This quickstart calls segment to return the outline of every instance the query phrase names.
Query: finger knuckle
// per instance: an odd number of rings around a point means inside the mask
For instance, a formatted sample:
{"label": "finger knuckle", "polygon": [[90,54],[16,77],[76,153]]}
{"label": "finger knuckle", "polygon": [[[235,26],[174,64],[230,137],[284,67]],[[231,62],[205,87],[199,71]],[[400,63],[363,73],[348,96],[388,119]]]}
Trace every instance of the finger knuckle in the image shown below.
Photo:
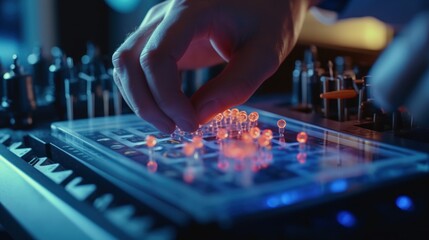
{"label": "finger knuckle", "polygon": [[119,69],[123,67],[122,64],[125,62],[129,61],[132,57],[132,51],[127,49],[117,49],[112,56],[112,63],[114,67],[115,68]]}
{"label": "finger knuckle", "polygon": [[146,50],[148,51],[143,51],[140,55],[139,62],[140,60],[140,64],[143,69],[148,69],[152,66],[157,62],[159,57],[157,56],[159,55],[157,50]]}

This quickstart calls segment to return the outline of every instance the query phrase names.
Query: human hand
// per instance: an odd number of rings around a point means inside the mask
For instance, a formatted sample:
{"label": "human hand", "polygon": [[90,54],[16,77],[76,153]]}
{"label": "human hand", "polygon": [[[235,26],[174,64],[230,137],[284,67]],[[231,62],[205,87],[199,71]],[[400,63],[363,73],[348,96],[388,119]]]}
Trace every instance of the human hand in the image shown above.
{"label": "human hand", "polygon": [[[310,0],[170,0],[157,5],[150,10],[140,26],[118,49],[112,57],[114,68],[114,78],[125,100],[137,115],[151,123],[164,132],[173,132],[175,125],[186,131],[194,131],[200,123],[206,122],[216,113],[232,106],[244,103],[268,77],[274,73],[295,44],[307,9],[316,1]],[[212,65],[223,61],[228,62],[224,71],[199,89],[190,100],[180,91],[181,81],[178,70],[190,69]]]}
{"label": "human hand", "polygon": [[394,110],[401,106],[405,106],[408,110],[417,119],[422,123],[427,123],[429,119],[429,42],[429,11],[417,16],[396,38],[384,52],[373,67],[370,73],[372,81],[370,83],[372,87],[372,94],[378,104],[385,110]]}

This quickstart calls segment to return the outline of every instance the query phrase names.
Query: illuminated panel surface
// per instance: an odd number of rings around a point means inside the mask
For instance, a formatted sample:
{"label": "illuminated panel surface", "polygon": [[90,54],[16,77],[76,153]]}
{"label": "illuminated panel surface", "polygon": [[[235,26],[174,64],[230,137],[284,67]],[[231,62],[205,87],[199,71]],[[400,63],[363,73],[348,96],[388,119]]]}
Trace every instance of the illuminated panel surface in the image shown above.
{"label": "illuminated panel surface", "polygon": [[[259,211],[282,207],[291,207],[302,202],[317,201],[327,197],[346,192],[350,193],[398,177],[419,172],[418,163],[426,158],[425,154],[401,148],[374,142],[325,129],[248,107],[240,107],[240,111],[246,111],[247,116],[235,110],[221,114],[192,134],[184,132],[178,129],[171,135],[160,133],[152,126],[133,115],[68,122],[53,123],[52,128],[54,136],[72,143],[74,147],[93,156],[91,160],[86,163],[137,197],[139,191],[148,192],[186,211],[200,221],[223,219]],[[256,122],[255,118],[255,111],[259,112]]]}

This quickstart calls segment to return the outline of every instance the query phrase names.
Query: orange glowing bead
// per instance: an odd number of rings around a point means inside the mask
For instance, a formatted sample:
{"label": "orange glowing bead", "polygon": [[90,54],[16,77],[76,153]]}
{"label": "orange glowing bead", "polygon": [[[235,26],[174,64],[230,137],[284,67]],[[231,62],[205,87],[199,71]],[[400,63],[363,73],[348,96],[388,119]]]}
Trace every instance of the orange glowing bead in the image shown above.
{"label": "orange glowing bead", "polygon": [[243,111],[239,113],[238,117],[238,121],[241,123],[245,122],[247,119],[247,113],[244,111]]}
{"label": "orange glowing bead", "polygon": [[283,119],[281,119],[277,121],[277,125],[280,129],[284,129],[286,126],[286,121]]}
{"label": "orange glowing bead", "polygon": [[261,133],[260,129],[257,127],[252,127],[249,132],[251,136],[251,137],[255,139],[259,137]]}
{"label": "orange glowing bead", "polygon": [[230,143],[225,143],[225,145],[222,151],[223,155],[226,157],[231,158],[235,158],[237,156],[237,152],[241,150],[237,148],[236,148],[234,144],[233,143],[235,142],[228,142]]}
{"label": "orange glowing bead", "polygon": [[297,134],[297,141],[302,144],[305,144],[308,138],[308,137],[307,133],[303,132],[301,132]]}
{"label": "orange glowing bead", "polygon": [[195,147],[192,143],[186,142],[183,147],[183,153],[187,156],[191,156],[193,155],[195,151]]}
{"label": "orange glowing bead", "polygon": [[262,135],[268,139],[269,140],[271,140],[273,137],[273,133],[270,129],[266,129],[262,131]]}
{"label": "orange glowing bead", "polygon": [[219,113],[214,117],[216,118],[214,118],[216,122],[221,122],[223,118],[223,115],[220,113]]}
{"label": "orange glowing bead", "polygon": [[231,109],[231,116],[232,118],[236,118],[239,112],[239,109],[235,108]]}
{"label": "orange glowing bead", "polygon": [[239,160],[244,158],[244,150],[238,147],[239,146],[235,146],[231,148],[230,149],[230,154],[231,158],[233,158]]}
{"label": "orange glowing bead", "polygon": [[229,118],[231,115],[231,110],[230,109],[226,109],[223,113],[223,117],[225,118]]}
{"label": "orange glowing bead", "polygon": [[198,149],[203,148],[204,145],[203,140],[201,136],[194,136],[192,139],[193,145],[196,146],[194,147]]}
{"label": "orange glowing bead", "polygon": [[242,141],[233,141],[225,144],[225,147],[223,148],[223,152],[222,152],[225,157],[240,160],[253,156],[256,153],[257,149],[253,144],[249,144]]}
{"label": "orange glowing bead", "polygon": [[271,140],[267,139],[267,137],[263,135],[259,137],[258,140],[258,144],[262,147],[266,147],[270,145],[270,141]]}
{"label": "orange glowing bead", "polygon": [[257,112],[253,112],[249,114],[248,117],[250,122],[256,122],[259,118],[259,114]]}
{"label": "orange glowing bead", "polygon": [[220,128],[217,133],[217,138],[221,140],[228,138],[228,133],[227,129],[223,128]]}
{"label": "orange glowing bead", "polygon": [[147,147],[152,148],[157,144],[157,139],[153,136],[152,135],[148,135],[145,140],[146,140],[146,143]]}

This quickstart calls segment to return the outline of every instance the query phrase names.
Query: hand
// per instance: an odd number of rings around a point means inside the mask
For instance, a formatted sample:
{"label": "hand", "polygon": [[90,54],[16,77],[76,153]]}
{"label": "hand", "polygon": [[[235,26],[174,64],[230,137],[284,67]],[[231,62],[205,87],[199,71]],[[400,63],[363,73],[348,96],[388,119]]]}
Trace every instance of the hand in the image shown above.
{"label": "hand", "polygon": [[429,119],[429,42],[429,11],[417,16],[395,39],[380,57],[372,69],[370,73],[372,81],[372,94],[380,106],[386,110],[394,110],[401,106],[406,106],[409,112],[422,123],[427,123]]}
{"label": "hand", "polygon": [[[216,113],[245,102],[267,78],[275,72],[295,44],[308,8],[317,1],[311,0],[170,0],[157,5],[150,10],[140,26],[119,48],[113,56],[114,78],[125,100],[137,115],[151,123],[164,132],[173,132],[175,125],[186,131],[194,131],[200,123],[206,122]],[[181,81],[178,70],[191,69],[213,65],[224,60],[228,63],[223,72],[207,83],[189,99],[180,91]]]}

